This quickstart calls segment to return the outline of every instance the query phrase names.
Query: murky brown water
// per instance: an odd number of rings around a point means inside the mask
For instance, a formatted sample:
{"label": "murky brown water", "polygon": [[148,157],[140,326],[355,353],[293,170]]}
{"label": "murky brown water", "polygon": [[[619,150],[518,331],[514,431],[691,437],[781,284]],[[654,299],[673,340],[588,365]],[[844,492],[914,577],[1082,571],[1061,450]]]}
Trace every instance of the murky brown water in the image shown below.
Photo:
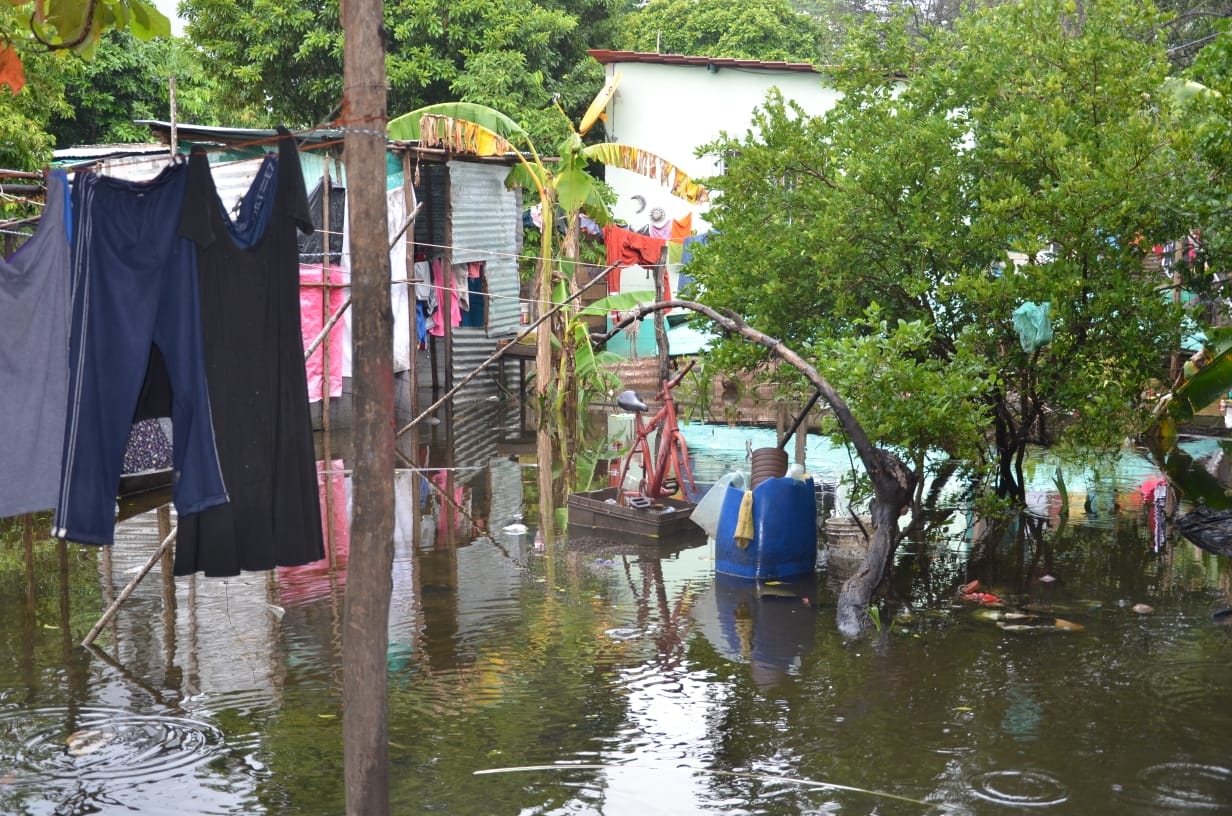
{"label": "murky brown water", "polygon": [[[394,596],[389,626],[390,739],[395,814],[1002,814],[1232,813],[1232,630],[1212,615],[1232,605],[1230,567],[1156,523],[1149,460],[1133,454],[1113,470],[1067,469],[1068,517],[1051,485],[1055,462],[1033,460],[1032,516],[996,524],[961,508],[938,513],[931,535],[906,547],[897,562],[882,637],[849,643],[835,634],[832,569],[769,597],[747,582],[715,578],[711,545],[648,552],[585,538],[537,545],[523,497],[534,467],[494,448],[436,460],[453,470],[399,471]],[[0,813],[337,814],[343,813],[340,660],[350,477],[333,461],[321,478],[336,518],[336,563],[229,579],[167,579],[156,567],[90,651],[78,645],[112,596],[158,545],[157,517],[152,511],[124,522],[108,560],[92,549],[41,542],[34,551],[35,599],[30,604],[20,535],[8,534],[0,550]],[[691,427],[688,432],[704,480],[744,462],[745,436],[761,447],[763,431]],[[1226,469],[1224,448],[1209,439],[1186,442],[1193,474],[1180,508]],[[954,599],[958,586],[974,580],[1024,618],[993,620],[981,606]],[[815,441],[809,448],[809,470],[836,479],[847,457]],[[1082,629],[1018,628],[1060,618]]]}

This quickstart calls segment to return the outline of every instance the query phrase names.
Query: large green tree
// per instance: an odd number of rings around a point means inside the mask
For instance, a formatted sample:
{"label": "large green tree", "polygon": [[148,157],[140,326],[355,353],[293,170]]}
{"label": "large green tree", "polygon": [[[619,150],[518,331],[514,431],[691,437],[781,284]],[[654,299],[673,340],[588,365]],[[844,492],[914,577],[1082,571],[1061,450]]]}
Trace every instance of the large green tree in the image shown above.
{"label": "large green tree", "polygon": [[[395,114],[442,102],[463,101],[488,105],[516,118],[537,138],[561,139],[569,127],[555,110],[554,96],[573,117],[579,116],[602,81],[602,69],[586,57],[585,48],[607,46],[616,21],[628,5],[627,0],[389,0],[384,5],[390,111]],[[182,5],[189,40],[205,51],[226,103],[248,109],[255,116],[303,127],[347,117],[337,107],[341,98],[341,34],[337,0],[185,0]]]}
{"label": "large green tree", "polygon": [[50,160],[54,139],[48,131],[49,120],[72,115],[71,103],[65,99],[65,85],[83,70],[73,52],[89,59],[95,55],[106,31],[125,30],[145,40],[170,34],[169,21],[147,0],[44,0],[38,3],[20,0],[0,4],[0,168],[36,171]]}
{"label": "large green tree", "polygon": [[[1067,437],[1088,444],[1114,445],[1146,421],[1139,391],[1159,370],[1160,355],[1179,344],[1180,310],[1160,291],[1168,282],[1144,270],[1144,249],[1189,227],[1174,209],[1183,175],[1163,85],[1169,68],[1164,49],[1151,35],[1161,22],[1153,7],[1110,0],[1040,0],[979,11],[920,41],[901,23],[865,29],[852,44],[837,77],[844,99],[825,117],[809,118],[784,100],[769,100],[752,135],[712,145],[727,157],[727,175],[709,182],[722,193],[712,215],[717,235],[694,261],[707,303],[745,315],[753,325],[807,353],[853,405],[857,416],[882,443],[946,450],[995,462],[1001,491],[1022,492],[1021,456],[1030,442]],[[1040,348],[1023,348],[1012,313],[1026,303],[1050,304],[1054,339]],[[758,349],[732,344],[723,351],[729,362],[758,363]]]}
{"label": "large green tree", "polygon": [[57,147],[110,142],[137,142],[150,140],[149,129],[133,124],[136,119],[170,119],[170,77],[176,77],[176,104],[178,120],[201,124],[217,124],[219,110],[212,100],[210,83],[203,73],[196,54],[183,40],[162,38],[143,42],[126,32],[112,31],[103,36],[93,60],[64,60],[67,111],[52,116],[49,126]]}
{"label": "large green tree", "polygon": [[822,27],[808,15],[795,11],[787,0],[748,0],[741,2],[726,0],[651,0],[629,18],[624,47],[637,51],[732,58],[818,62],[823,54],[820,48],[824,34]]}

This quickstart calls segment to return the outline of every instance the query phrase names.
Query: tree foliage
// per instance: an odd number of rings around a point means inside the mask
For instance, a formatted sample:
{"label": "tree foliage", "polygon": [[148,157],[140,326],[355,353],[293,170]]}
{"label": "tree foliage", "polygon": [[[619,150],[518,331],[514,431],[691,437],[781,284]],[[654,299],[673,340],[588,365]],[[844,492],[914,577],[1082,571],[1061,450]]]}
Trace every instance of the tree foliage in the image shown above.
{"label": "tree foliage", "polygon": [[[812,119],[783,99],[769,98],[750,136],[723,139],[709,148],[726,156],[728,174],[709,183],[723,194],[712,215],[717,235],[694,259],[707,302],[745,315],[751,324],[828,362],[823,371],[851,401],[858,417],[887,443],[964,454],[954,429],[992,427],[982,442],[987,458],[998,462],[1002,490],[1021,490],[1020,457],[1028,441],[1066,437],[1089,444],[1114,445],[1146,419],[1138,391],[1157,372],[1160,350],[1178,347],[1180,310],[1159,292],[1165,281],[1143,270],[1144,248],[1181,233],[1180,218],[1168,203],[1176,200],[1182,176],[1166,95],[1159,92],[1169,68],[1164,50],[1150,35],[1160,23],[1154,8],[1108,0],[1043,0],[982,10],[919,43],[902,20],[863,28],[852,42],[836,79],[845,96],[829,115]],[[1055,339],[1038,351],[1025,351],[1013,327],[1012,312],[1024,302],[1050,303]],[[759,362],[755,348],[727,347],[723,355],[746,366]],[[914,418],[898,401],[945,410]],[[893,391],[866,385],[894,370]]]}
{"label": "tree foliage", "polygon": [[15,94],[21,90],[25,81],[25,60],[30,54],[51,51],[73,51],[87,58],[93,56],[104,34],[112,30],[126,30],[143,40],[170,35],[170,21],[148,0],[10,0],[4,6],[6,18],[11,16],[11,24],[0,28],[0,87],[6,86],[10,93]]}
{"label": "tree foliage", "polygon": [[[622,0],[513,0],[497,3],[480,0],[390,0],[384,4],[390,111],[396,114],[439,102],[462,101],[488,105],[516,118],[537,138],[561,138],[568,128],[553,105],[554,93],[570,114],[581,114],[601,79],[602,69],[585,55],[585,48],[605,46],[612,22],[627,4]],[[337,0],[184,0],[187,37],[208,56],[226,105],[249,110],[253,116],[304,127],[332,121],[340,115],[342,42]]]}
{"label": "tree foliage", "polygon": [[823,46],[824,61],[828,63],[837,58],[851,34],[862,26],[898,17],[911,36],[916,39],[928,39],[934,32],[949,29],[962,17],[978,9],[1000,4],[1007,0],[792,0],[792,7],[822,23],[824,33]]}
{"label": "tree foliage", "polygon": [[1181,206],[1195,225],[1201,225],[1199,253],[1193,262],[1179,266],[1186,288],[1196,293],[1201,300],[1214,306],[1207,316],[1226,324],[1230,313],[1229,300],[1232,295],[1224,283],[1232,256],[1232,172],[1232,36],[1230,23],[1224,21],[1218,25],[1219,35],[1202,49],[1187,75],[1205,89],[1191,97],[1180,114],[1183,133],[1187,136],[1188,160],[1185,165],[1191,172],[1191,179],[1186,188],[1190,196]]}
{"label": "tree foliage", "polygon": [[126,32],[113,31],[104,36],[94,58],[89,61],[65,61],[66,102],[72,110],[52,117],[48,126],[58,147],[111,142],[140,142],[150,140],[148,128],[134,124],[134,120],[170,118],[169,77],[177,78],[177,119],[198,124],[217,124],[217,110],[211,101],[211,88],[192,50],[181,40],[161,39],[143,42]]}
{"label": "tree foliage", "polygon": [[1180,69],[1188,67],[1207,44],[1215,40],[1221,27],[1221,22],[1232,17],[1232,3],[1227,0],[1159,0],[1160,9],[1170,13],[1161,30],[1168,47],[1169,58],[1175,68]]}
{"label": "tree foliage", "polygon": [[823,35],[822,27],[807,15],[796,12],[787,0],[752,0],[734,3],[729,0],[652,0],[630,17],[624,45],[628,49],[648,52],[734,58],[818,62],[821,56],[820,45]]}
{"label": "tree foliage", "polygon": [[[64,99],[64,65],[68,62],[44,50],[31,50],[25,53],[24,64],[26,80],[22,89],[16,93],[10,93],[4,88],[0,88],[0,168],[30,171],[41,169],[50,160],[53,141],[45,129],[50,115],[68,112]],[[7,4],[0,3],[0,30],[14,31],[20,23],[18,11]]]}

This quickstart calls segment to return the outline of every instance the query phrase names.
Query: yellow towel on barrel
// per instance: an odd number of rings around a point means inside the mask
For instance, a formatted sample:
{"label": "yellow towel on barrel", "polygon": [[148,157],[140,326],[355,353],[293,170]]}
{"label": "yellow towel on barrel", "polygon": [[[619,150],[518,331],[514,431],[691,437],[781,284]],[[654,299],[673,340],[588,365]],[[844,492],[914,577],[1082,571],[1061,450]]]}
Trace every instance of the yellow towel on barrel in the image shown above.
{"label": "yellow towel on barrel", "polygon": [[734,536],[736,545],[742,549],[747,548],[754,536],[753,513],[753,492],[749,490],[744,492],[738,514],[737,522]]}

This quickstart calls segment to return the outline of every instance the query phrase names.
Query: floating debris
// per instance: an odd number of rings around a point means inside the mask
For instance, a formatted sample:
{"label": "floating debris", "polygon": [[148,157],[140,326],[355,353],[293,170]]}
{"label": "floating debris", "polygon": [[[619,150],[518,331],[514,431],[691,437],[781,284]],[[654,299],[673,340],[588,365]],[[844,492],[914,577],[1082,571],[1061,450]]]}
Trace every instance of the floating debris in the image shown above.
{"label": "floating debris", "polygon": [[963,601],[988,606],[995,606],[1000,605],[1004,602],[999,596],[989,593],[971,592],[973,593],[965,593],[959,597]]}
{"label": "floating debris", "polygon": [[114,739],[115,733],[110,731],[91,729],[82,729],[68,736],[66,740],[67,752],[74,757],[82,757],[98,751]]}
{"label": "floating debris", "polygon": [[1133,604],[1131,608],[1132,611],[1140,615],[1148,615],[1154,613],[1155,609],[1151,606],[1143,603]]}
{"label": "floating debris", "polygon": [[797,598],[801,595],[789,586],[784,585],[779,582],[767,582],[757,585],[757,591],[758,597],[765,598]]}
{"label": "floating debris", "polygon": [[1004,631],[1019,632],[1029,632],[1044,628],[1052,628],[1050,627],[1044,627],[1028,624],[1019,624],[1009,623],[1002,621],[998,621],[997,626]]}
{"label": "floating debris", "polygon": [[995,622],[998,627],[1006,631],[1019,632],[1042,630],[1069,631],[1081,631],[1086,627],[1082,625],[1065,619],[1019,611],[1010,611],[995,609],[981,609],[974,613],[974,618]]}

